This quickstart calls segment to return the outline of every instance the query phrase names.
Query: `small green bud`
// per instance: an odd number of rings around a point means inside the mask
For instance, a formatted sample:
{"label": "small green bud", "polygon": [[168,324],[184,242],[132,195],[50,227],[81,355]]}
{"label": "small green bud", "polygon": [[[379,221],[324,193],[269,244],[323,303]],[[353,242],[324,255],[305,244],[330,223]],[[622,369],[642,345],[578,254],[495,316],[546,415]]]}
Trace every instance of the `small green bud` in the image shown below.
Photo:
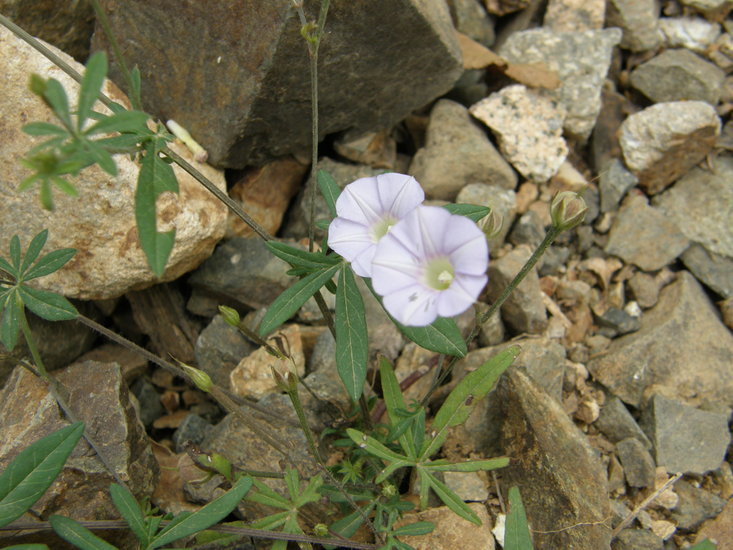
{"label": "small green bud", "polygon": [[236,328],[238,327],[241,321],[240,315],[237,311],[232,308],[223,305],[219,305],[218,308],[219,312],[222,316],[226,323]]}
{"label": "small green bud", "polygon": [[564,191],[557,194],[553,200],[550,209],[553,226],[562,230],[567,230],[575,227],[583,221],[588,208],[583,198],[577,193],[570,191]]}
{"label": "small green bud", "polygon": [[396,495],[397,495],[397,491],[396,487],[392,484],[390,483],[385,483],[382,487],[382,488],[381,492],[384,497],[390,498]]}
{"label": "small green bud", "polygon": [[486,236],[487,240],[489,240],[497,236],[501,231],[503,224],[503,218],[495,209],[491,208],[490,212],[478,222],[479,227]]}
{"label": "small green bud", "polygon": [[272,374],[276,384],[280,390],[289,393],[296,389],[297,379],[289,372],[284,376],[277,370],[273,367],[271,367]]}
{"label": "small green bud", "polygon": [[328,535],[329,533],[328,528],[325,524],[321,523],[319,523],[313,526],[313,532],[316,536],[320,537],[324,537]]}
{"label": "small green bud", "polygon": [[203,371],[197,369],[179,361],[179,364],[184,372],[191,380],[196,387],[204,392],[209,393],[213,385],[213,383],[209,375]]}

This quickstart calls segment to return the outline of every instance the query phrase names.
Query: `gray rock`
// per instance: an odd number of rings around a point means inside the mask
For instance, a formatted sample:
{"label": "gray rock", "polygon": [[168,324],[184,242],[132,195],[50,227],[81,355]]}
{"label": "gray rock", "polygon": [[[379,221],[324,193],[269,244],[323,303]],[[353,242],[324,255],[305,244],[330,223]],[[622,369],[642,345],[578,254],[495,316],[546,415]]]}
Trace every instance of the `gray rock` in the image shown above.
{"label": "gray rock", "polygon": [[681,472],[701,475],[709,471],[719,468],[725,456],[730,439],[730,433],[728,429],[728,414],[701,410],[656,393],[643,408],[641,425],[652,441],[657,464],[666,468],[667,473]]}
{"label": "gray rock", "polygon": [[693,244],[682,254],[681,258],[688,270],[694,274],[696,278],[723,298],[728,298],[733,296],[733,258],[723,256],[709,252],[702,246],[697,244]]}
{"label": "gray rock", "polygon": [[490,47],[493,43],[495,39],[494,26],[494,20],[486,11],[479,0],[448,0],[451,16],[456,30],[468,36],[477,42],[485,46]]}
{"label": "gray rock", "polygon": [[[503,409],[502,444],[504,453],[512,458],[510,465],[502,471],[502,483],[505,488],[514,485],[519,486],[534,532],[535,548],[577,550],[609,548],[610,542],[610,530],[601,524],[609,515],[609,504],[606,485],[606,474],[596,453],[590,446],[585,436],[568,417],[561,406],[520,370],[510,369],[499,383],[498,397]],[[583,522],[583,529],[558,529],[558,525],[573,525]]]}
{"label": "gray rock", "polygon": [[[306,184],[296,198],[288,213],[282,232],[283,236],[298,239],[308,237],[308,227],[310,216],[310,198],[312,189],[315,185],[315,209],[314,213],[316,221],[330,218],[328,207],[314,180],[309,178]],[[377,170],[369,166],[352,164],[334,161],[328,158],[323,158],[318,162],[317,169],[329,172],[341,189],[358,178],[372,176],[386,172],[386,170]],[[325,238],[326,232],[316,228],[315,234],[318,239]]]}
{"label": "gray rock", "polygon": [[445,484],[464,501],[471,502],[484,502],[489,496],[489,492],[485,480],[480,476],[478,472],[446,472],[443,474]]}
{"label": "gray rock", "polygon": [[[25,247],[44,227],[50,230],[44,253],[60,248],[73,248],[78,251],[72,261],[58,271],[33,282],[41,288],[84,300],[115,298],[133,289],[138,290],[159,282],[173,280],[197,266],[209,255],[225,231],[227,209],[192,177],[176,166],[174,172],[179,181],[180,194],[163,193],[157,202],[159,232],[176,228],[176,240],[163,277],[157,278],[150,269],[138,241],[135,217],[135,196],[140,165],[128,156],[118,155],[116,159],[118,174],[112,178],[98,167],[89,167],[78,175],[64,178],[76,187],[79,195],[94,200],[82,200],[54,190],[55,211],[50,212],[42,208],[35,191],[17,193],[18,186],[30,173],[19,161],[41,140],[22,132],[21,128],[27,121],[59,123],[42,101],[29,98],[27,84],[31,74],[35,73],[45,78],[53,76],[63,84],[72,106],[77,104],[79,85],[39,52],[0,26],[0,72],[6,76],[0,83],[0,95],[3,99],[0,119],[7,121],[0,136],[0,234],[10,236],[17,234]],[[225,190],[224,173],[204,164],[196,163],[182,146],[171,144],[172,148],[193,164],[221,190]],[[102,92],[116,101],[125,102],[118,88],[106,80]],[[54,51],[80,73],[84,67],[62,52]],[[94,107],[99,112],[109,114],[109,110],[98,102]]]}
{"label": "gray rock", "polygon": [[180,453],[185,452],[188,442],[198,445],[202,443],[208,430],[212,427],[210,423],[200,416],[196,414],[189,414],[182,420],[180,425],[175,431],[172,438],[176,453]]}
{"label": "gray rock", "polygon": [[621,124],[620,135],[620,143],[626,165],[639,178],[641,186],[650,194],[655,194],[662,190],[696,165],[711,151],[720,132],[720,120],[711,104],[699,101],[676,101],[656,104],[630,116]]}
{"label": "gray rock", "polygon": [[461,189],[456,198],[456,202],[490,207],[502,218],[502,226],[498,234],[489,240],[489,249],[490,253],[497,250],[503,246],[506,236],[515,220],[516,212],[516,193],[512,190],[506,189],[496,185],[489,185],[478,183],[473,183],[467,185]]}
{"label": "gray rock", "polygon": [[[547,315],[542,297],[542,291],[539,285],[539,279],[535,268],[530,271],[525,278],[511,294],[501,307],[501,313],[505,324],[515,332],[521,333],[540,334],[547,326]],[[501,258],[490,263],[489,268],[489,283],[487,289],[489,300],[495,300],[521,269],[531,255],[531,250],[524,245],[516,248]]]}
{"label": "gray rock", "polygon": [[559,100],[553,99],[549,93],[532,90],[519,84],[508,86],[473,105],[470,109],[471,114],[487,125],[497,136],[500,150],[506,159],[524,176],[538,183],[545,182],[555,175],[567,157],[568,151],[567,145],[562,136],[562,129],[566,114],[566,110]]}
{"label": "gray rock", "polygon": [[621,41],[621,33],[619,29],[612,29],[557,33],[547,29],[542,28],[513,33],[499,49],[498,53],[512,63],[543,63],[551,70],[556,71],[561,81],[561,87],[549,95],[560,101],[567,110],[567,116],[564,121],[564,128],[572,135],[584,140],[590,136],[601,107],[601,89],[610,64],[612,49]]}
{"label": "gray rock", "polygon": [[655,49],[661,43],[661,37],[659,33],[659,7],[654,0],[609,0],[606,13],[606,25],[620,27],[623,31],[623,38],[620,44],[622,48],[637,52]]}
{"label": "gray rock", "polygon": [[682,271],[675,282],[661,291],[658,304],[643,315],[641,328],[638,332],[615,339],[602,356],[592,359],[587,366],[595,378],[628,404],[639,406],[647,389],[653,386],[693,405],[708,403],[726,407],[733,406],[733,373],[730,368],[730,359],[733,355],[733,336],[721,322],[713,306],[697,281],[688,272]]}
{"label": "gray rock", "polygon": [[533,249],[537,248],[544,238],[545,234],[544,226],[538,214],[534,211],[530,210],[524,214],[513,224],[511,232],[509,236],[509,241],[516,246],[524,244]]}
{"label": "gray rock", "polygon": [[689,246],[689,241],[675,224],[659,209],[649,206],[644,195],[634,195],[625,200],[611,228],[606,252],[619,257],[628,263],[632,263],[644,270],[653,271],[672,263]]}
{"label": "gray rock", "polygon": [[616,537],[611,546],[612,550],[664,550],[664,541],[652,532],[644,529],[624,529]]}
{"label": "gray rock", "polygon": [[619,159],[613,159],[605,165],[599,174],[600,207],[600,211],[604,213],[614,211],[618,209],[619,204],[628,191],[638,183],[638,178],[626,168]]}
{"label": "gray rock", "polygon": [[221,315],[216,315],[205,329],[200,333],[195,346],[195,354],[198,367],[209,375],[214,383],[224,388],[229,388],[230,372],[236,367],[240,360],[255,350],[257,346],[251,342],[237,329],[226,323]]}
{"label": "gray rock", "polygon": [[631,315],[625,311],[621,309],[613,307],[609,307],[603,314],[596,316],[596,323],[601,329],[601,333],[607,336],[612,337],[638,331],[641,326],[640,317]]}
{"label": "gray rock", "polygon": [[715,107],[720,99],[725,73],[715,65],[707,61],[686,49],[675,49],[666,51],[635,68],[630,75],[631,85],[654,102],[664,102],[686,100],[695,100],[706,101]]}
{"label": "gray rock", "polygon": [[730,0],[681,0],[681,4],[691,7],[703,14],[710,17],[720,16],[722,14],[723,18],[731,9]]}
{"label": "gray rock", "polygon": [[[208,150],[210,162],[221,167],[241,168],[308,147],[311,141],[309,60],[298,15],[289,0],[278,0],[264,3],[242,0],[232,4],[213,4],[202,10],[199,4],[179,5],[174,18],[165,6],[144,2],[131,3],[105,0],[105,9],[130,66],[139,65],[145,85],[144,101],[147,111],[177,120]],[[332,3],[319,53],[319,103],[321,136],[350,128],[365,130],[389,127],[411,112],[447,92],[462,72],[461,56],[446,3],[416,0],[377,0],[369,5],[340,0]],[[96,32],[93,49],[107,49],[103,32]],[[317,19],[316,5],[306,5],[307,17]],[[211,86],[224,81],[237,82],[236,86]],[[117,67],[112,63],[111,75],[120,76]]]}
{"label": "gray rock", "polygon": [[641,442],[645,449],[651,449],[651,443],[621,400],[614,396],[610,396],[601,409],[599,418],[595,422],[596,427],[613,443],[617,443],[625,439],[634,438]]}
{"label": "gray rock", "polygon": [[226,241],[217,248],[212,256],[197,269],[189,279],[189,283],[194,287],[212,294],[232,299],[253,309],[267,306],[294,282],[294,278],[285,274],[291,267],[272,254],[261,239],[232,238]]}
{"label": "gray rock", "polygon": [[661,288],[661,283],[655,277],[643,272],[636,272],[627,283],[627,288],[631,296],[642,308],[647,309],[654,306],[657,302]]}
{"label": "gray rock", "polygon": [[543,26],[555,32],[572,32],[602,29],[604,25],[605,7],[605,0],[549,0],[543,22]]}
{"label": "gray rock", "polygon": [[143,425],[147,428],[151,427],[154,421],[158,418],[166,414],[165,410],[160,400],[160,395],[156,390],[153,384],[145,378],[141,377],[132,385],[131,389],[138,402],[138,416]]}
{"label": "gray rock", "polygon": [[640,441],[633,437],[619,441],[616,445],[616,453],[623,467],[626,480],[629,486],[640,488],[653,487],[655,480],[655,463],[650,453]]}
{"label": "gray rock", "polygon": [[413,158],[409,171],[423,187],[428,198],[454,200],[459,191],[467,184],[480,183],[496,185],[502,188],[513,190],[517,182],[516,174],[491,143],[485,133],[471,118],[466,108],[456,102],[444,99],[437,102],[432,109],[426,137],[426,146],[418,151]]}
{"label": "gray rock", "polygon": [[664,17],[659,19],[659,27],[667,47],[674,48],[684,48],[699,53],[704,53],[709,47],[713,45],[720,35],[721,31],[720,24],[707,21],[703,18],[687,16],[688,17]]}
{"label": "gray rock", "polygon": [[712,171],[695,168],[682,178],[669,190],[655,199],[652,203],[669,217],[689,239],[702,245],[710,252],[733,258],[733,224],[729,222],[733,217],[733,187],[729,184],[733,176],[733,156],[720,156],[712,161]]}
{"label": "gray rock", "polygon": [[590,142],[590,153],[592,164],[599,176],[603,178],[603,173],[614,159],[620,159],[622,155],[618,137],[618,131],[631,107],[630,102],[625,96],[617,92],[613,82],[607,79],[603,84],[601,92],[601,106]]}
{"label": "gray rock", "polygon": [[726,504],[726,500],[704,489],[695,486],[683,479],[675,483],[674,489],[679,498],[679,503],[670,513],[671,517],[677,524],[678,528],[688,530],[694,530],[700,526],[703,521],[716,517],[722,511]]}

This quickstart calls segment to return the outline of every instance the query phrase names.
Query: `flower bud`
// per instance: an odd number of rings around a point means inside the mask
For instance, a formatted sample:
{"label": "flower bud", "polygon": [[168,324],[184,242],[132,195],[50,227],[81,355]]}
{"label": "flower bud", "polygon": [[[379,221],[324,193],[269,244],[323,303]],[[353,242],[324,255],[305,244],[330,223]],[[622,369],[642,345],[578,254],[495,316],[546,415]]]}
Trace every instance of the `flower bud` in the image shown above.
{"label": "flower bud", "polygon": [[486,236],[487,240],[490,240],[497,236],[501,231],[503,224],[503,217],[493,208],[491,208],[490,212],[478,222],[479,227]]}
{"label": "flower bud", "polygon": [[325,524],[321,523],[317,523],[319,524],[314,525],[313,530],[314,534],[319,537],[324,537],[328,535],[329,533],[328,528]]}
{"label": "flower bud", "polygon": [[287,372],[284,377],[278,370],[271,366],[272,375],[276,384],[280,390],[289,393],[296,389],[297,382],[296,378],[291,374],[293,373]]}
{"label": "flower bud", "polygon": [[179,364],[184,372],[190,379],[197,388],[207,393],[210,392],[213,385],[212,381],[208,374],[202,371],[179,361]]}
{"label": "flower bud", "polygon": [[219,305],[218,308],[219,312],[222,316],[226,323],[236,328],[237,328],[241,321],[240,315],[237,311],[232,308],[223,305]]}
{"label": "flower bud", "polygon": [[577,226],[583,221],[588,208],[583,198],[577,193],[570,191],[564,191],[557,194],[553,200],[550,209],[553,226],[561,230],[566,230]]}
{"label": "flower bud", "polygon": [[383,484],[381,492],[384,497],[390,498],[398,494],[396,488],[393,484],[389,483],[384,483],[386,484]]}

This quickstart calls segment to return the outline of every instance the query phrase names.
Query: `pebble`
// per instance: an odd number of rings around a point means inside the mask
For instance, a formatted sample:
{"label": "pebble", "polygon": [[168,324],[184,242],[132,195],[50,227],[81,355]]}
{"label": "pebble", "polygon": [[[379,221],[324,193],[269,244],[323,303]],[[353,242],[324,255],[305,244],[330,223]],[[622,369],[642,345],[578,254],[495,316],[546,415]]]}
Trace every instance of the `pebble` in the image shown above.
{"label": "pebble", "polygon": [[628,404],[639,407],[645,393],[651,385],[692,405],[707,403],[721,407],[733,407],[733,372],[730,368],[730,359],[733,355],[733,336],[721,322],[712,304],[698,282],[687,271],[680,271],[676,281],[662,290],[657,305],[644,313],[640,331],[614,339],[603,355],[590,360],[587,366],[595,378]]}
{"label": "pebble", "polygon": [[493,146],[483,130],[472,120],[466,108],[453,101],[444,99],[438,101],[431,112],[430,121],[427,131],[426,146],[418,151],[413,158],[409,171],[422,185],[427,197],[433,199],[454,200],[459,191],[467,184],[478,183],[495,185],[505,189],[514,189],[517,182],[516,174]]}
{"label": "pebble", "polygon": [[512,85],[492,94],[470,108],[471,114],[489,126],[497,135],[501,152],[521,174],[537,183],[541,183],[550,179],[558,170],[567,157],[568,149],[562,134],[563,122],[566,115],[565,108],[557,101],[550,98],[547,94],[529,89],[522,85]]}
{"label": "pebble", "polygon": [[446,472],[443,474],[445,484],[464,501],[469,502],[484,502],[489,496],[489,492],[485,481],[478,472]]}
{"label": "pebble", "polygon": [[644,444],[634,437],[630,437],[619,441],[616,445],[616,453],[623,467],[626,480],[629,486],[639,488],[653,487],[655,479],[655,465],[654,460]]}
{"label": "pebble", "polygon": [[542,63],[548,68],[558,74],[562,85],[556,90],[548,91],[549,95],[560,101],[567,113],[562,123],[568,133],[584,141],[590,136],[601,108],[601,89],[610,65],[613,48],[621,42],[621,30],[614,28],[573,32],[554,32],[548,29],[542,28],[512,33],[498,50],[499,54],[512,63]]}
{"label": "pebble", "polygon": [[619,533],[611,546],[612,550],[664,550],[664,541],[652,532],[642,529],[627,529],[623,530]]}
{"label": "pebble", "polygon": [[355,163],[368,165],[373,168],[396,171],[397,157],[397,145],[395,140],[387,130],[367,132],[347,131],[334,142],[334,148],[339,155]]}
{"label": "pebble", "polygon": [[679,528],[687,530],[695,530],[705,521],[715,517],[722,511],[726,504],[726,500],[704,489],[697,487],[690,482],[682,479],[675,483],[675,490],[679,497],[679,503],[671,512],[671,517],[677,524]]}
{"label": "pebble", "polygon": [[196,414],[188,414],[181,423],[174,433],[172,438],[176,453],[180,453],[185,452],[189,442],[198,445],[203,442],[206,435],[207,430],[212,427],[210,423],[200,416]]}
{"label": "pebble", "polygon": [[596,322],[600,329],[600,333],[610,337],[614,337],[638,331],[641,326],[640,318],[631,315],[624,310],[614,307],[610,307],[602,314],[595,317]]}
{"label": "pebble", "polygon": [[713,106],[717,105],[721,95],[725,73],[714,64],[686,49],[669,49],[635,68],[630,74],[630,84],[652,101],[656,103],[686,100],[694,100],[705,101]]}
{"label": "pebble", "polygon": [[721,33],[720,24],[707,21],[699,17],[664,17],[659,19],[659,27],[667,46],[671,48],[684,48],[702,54],[717,40]]}
{"label": "pebble", "polygon": [[720,296],[724,298],[730,298],[733,294],[733,258],[723,256],[709,252],[702,246],[697,244],[693,244],[682,254],[681,259],[689,271],[701,282]]}
{"label": "pebble", "polygon": [[656,463],[664,467],[668,473],[680,472],[701,475],[718,468],[724,459],[730,439],[730,433],[728,429],[728,414],[708,411],[694,408],[679,401],[667,398],[656,393],[643,408],[641,425],[653,443]]}
{"label": "pebble", "polygon": [[571,32],[602,29],[604,24],[605,10],[605,0],[550,0],[547,5],[542,26],[556,32]]}
{"label": "pebble", "polygon": [[656,104],[628,117],[621,126],[620,135],[620,143],[626,164],[639,179],[642,187],[650,194],[657,194],[701,161],[711,151],[720,132],[720,120],[711,104],[699,101],[677,101]]}
{"label": "pebble", "polygon": [[588,398],[584,398],[579,402],[576,410],[574,413],[575,418],[586,424],[590,424],[597,420],[599,416],[600,408],[599,404],[595,400]]}
{"label": "pebble", "polygon": [[659,46],[661,39],[659,31],[659,8],[654,0],[609,0],[606,13],[606,25],[610,27],[620,27],[623,31],[623,37],[620,43],[621,48],[637,52],[641,52],[654,49]]}
{"label": "pebble", "polygon": [[634,187],[638,182],[638,178],[626,168],[622,162],[618,159],[613,159],[606,164],[599,174],[600,210],[603,213],[612,212],[618,209],[619,204],[628,191]]}
{"label": "pebble", "polygon": [[630,294],[638,303],[642,308],[647,309],[653,307],[657,302],[661,288],[660,284],[655,277],[640,271],[635,273],[627,283],[627,288]]}
{"label": "pebble", "polygon": [[681,231],[681,228],[672,221],[660,209],[649,206],[646,198],[642,195],[633,195],[625,200],[610,230],[606,253],[620,257],[627,263],[632,263],[646,271],[658,270],[674,261],[689,246],[689,241]]}
{"label": "pebble", "polygon": [[448,0],[451,16],[456,30],[466,35],[477,42],[489,48],[494,42],[495,38],[493,17],[488,14],[479,0]]}
{"label": "pebble", "polygon": [[651,449],[651,442],[623,403],[618,397],[610,396],[601,409],[599,417],[595,424],[599,431],[605,435],[611,442],[616,443],[629,438],[634,438],[641,442],[645,449]]}

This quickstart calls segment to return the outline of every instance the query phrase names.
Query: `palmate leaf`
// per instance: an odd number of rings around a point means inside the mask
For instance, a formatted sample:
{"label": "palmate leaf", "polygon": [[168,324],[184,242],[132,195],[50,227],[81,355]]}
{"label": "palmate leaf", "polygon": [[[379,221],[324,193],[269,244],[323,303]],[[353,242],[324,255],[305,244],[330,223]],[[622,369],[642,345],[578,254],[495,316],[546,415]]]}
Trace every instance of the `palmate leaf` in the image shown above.
{"label": "palmate leaf", "polygon": [[3,307],[0,313],[0,340],[8,351],[12,351],[17,343],[20,326],[20,306],[16,295],[17,291],[15,288],[1,290],[0,301]]}
{"label": "palmate leaf", "polygon": [[533,546],[527,520],[526,514],[518,487],[511,487],[508,492],[509,510],[506,519],[504,550],[533,550]]}
{"label": "palmate leaf", "polygon": [[366,322],[364,304],[353,274],[349,266],[345,264],[340,271],[336,295],[336,364],[338,373],[351,399],[357,401],[362,393],[367,371],[368,349],[367,326]]}
{"label": "palmate leaf", "polygon": [[19,517],[39,499],[53,482],[83,434],[84,426],[83,422],[77,422],[48,435],[26,448],[14,459],[0,476],[0,527],[7,525]]}
{"label": "palmate leaf", "polygon": [[78,313],[75,307],[63,296],[47,291],[22,285],[18,287],[18,291],[25,305],[34,313],[40,317],[50,321],[54,321],[69,320],[77,318]]}
{"label": "palmate leaf", "polygon": [[72,519],[57,515],[52,515],[49,520],[54,530],[60,537],[82,550],[117,550],[117,547],[110,544],[95,535],[88,529],[79,523]]}

